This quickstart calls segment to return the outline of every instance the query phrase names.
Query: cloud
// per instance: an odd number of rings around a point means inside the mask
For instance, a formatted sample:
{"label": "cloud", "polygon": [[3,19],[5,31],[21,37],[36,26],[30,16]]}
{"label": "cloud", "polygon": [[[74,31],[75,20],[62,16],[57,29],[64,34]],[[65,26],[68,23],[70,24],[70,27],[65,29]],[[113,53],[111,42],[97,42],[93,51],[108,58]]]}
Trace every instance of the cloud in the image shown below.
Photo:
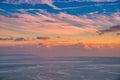
{"label": "cloud", "polygon": [[119,23],[120,21],[120,12],[117,12],[112,14],[113,20],[114,20]]}
{"label": "cloud", "polygon": [[9,38],[0,38],[0,40],[13,40],[13,38],[11,37]]}
{"label": "cloud", "polygon": [[117,35],[120,35],[120,33],[117,33]]}
{"label": "cloud", "polygon": [[[1,23],[0,21],[1,26],[0,27],[4,28],[2,29],[12,30],[12,31],[17,33],[21,33],[21,34],[25,32],[26,33],[35,33],[39,34],[37,33],[48,34],[67,34],[80,33],[82,30],[83,32],[82,28],[77,27],[72,25],[67,22],[65,22],[61,20],[55,18],[50,15],[47,16],[42,14],[38,14],[37,16],[26,14],[23,14],[19,15],[19,18],[14,18],[14,19],[4,16],[0,15],[1,19]],[[53,23],[50,22],[52,21]],[[33,27],[34,25],[34,29]],[[3,26],[5,27],[2,27]],[[13,27],[10,27],[11,26]]]}
{"label": "cloud", "polygon": [[53,0],[5,0],[1,2],[3,2],[3,3],[16,4],[21,4],[26,3],[34,5],[37,4],[46,4],[50,6],[55,9],[61,9],[52,4],[53,2]]}
{"label": "cloud", "polygon": [[119,1],[117,0],[58,0],[58,2],[76,2],[74,1],[79,2],[110,2]]}
{"label": "cloud", "polygon": [[[95,12],[87,14],[79,15],[73,15],[65,13],[52,14],[47,12],[41,13],[43,12],[38,12],[37,15],[34,15],[28,14],[25,10],[24,14],[15,14],[19,17],[15,18],[11,18],[6,16],[0,15],[0,36],[4,36],[11,37],[11,36],[15,37],[19,37],[23,36],[24,38],[28,37],[30,41],[26,41],[22,38],[23,39],[16,39],[15,45],[16,44],[35,44],[39,44],[36,42],[41,42],[46,46],[48,47],[56,45],[71,45],[79,43],[79,42],[83,43],[102,43],[104,40],[104,43],[114,43],[119,43],[119,39],[115,37],[116,41],[115,42],[112,38],[107,42],[107,37],[102,38],[101,36],[97,36],[96,34],[96,30],[97,31],[105,33],[107,31],[101,31],[105,29],[105,28],[110,29],[110,26],[117,25],[119,25],[119,19],[120,17],[118,12],[110,15],[102,14]],[[54,36],[48,40],[47,36]],[[23,41],[20,43],[16,41],[18,41]],[[32,39],[36,36],[38,36],[34,39]],[[89,47],[87,44],[85,47]],[[56,36],[61,36],[57,38],[56,37]],[[93,46],[98,47],[100,46],[95,46],[95,45]],[[6,42],[5,44],[7,44]],[[45,40],[47,41],[44,41]],[[2,41],[1,42],[2,44]]]}
{"label": "cloud", "polygon": [[[105,5],[107,6],[114,5],[119,5],[119,3],[111,3],[107,4],[94,4],[82,6],[70,7],[60,8],[63,10],[67,10],[72,9],[70,10],[75,9],[85,8],[96,7],[101,7]],[[104,8],[103,10],[105,10]],[[88,2],[89,2],[89,1],[88,0]]]}
{"label": "cloud", "polygon": [[[53,2],[53,0],[42,0],[40,1],[44,4],[47,4],[55,9],[56,9],[60,10],[61,9],[52,4]],[[37,0],[37,1],[38,1],[39,0]]]}
{"label": "cloud", "polygon": [[115,25],[117,26],[113,26],[108,29],[102,30],[99,31],[98,34],[101,35],[105,33],[112,32],[116,32],[120,31],[120,25]]}
{"label": "cloud", "polygon": [[85,0],[89,2],[89,1],[92,2],[90,1],[95,2],[113,2],[118,0]]}
{"label": "cloud", "polygon": [[17,38],[13,41],[26,41],[26,39],[21,37]]}
{"label": "cloud", "polygon": [[41,13],[37,13],[37,15],[31,15],[26,12],[23,13],[25,14],[14,14],[18,16],[19,17],[13,18],[11,18],[6,16],[0,15],[0,22],[1,26],[0,27],[2,31],[0,33],[1,33],[0,35],[5,36],[6,32],[10,31],[10,34],[6,34],[9,35],[17,35],[21,36],[33,34],[65,34],[69,35],[83,33],[87,32],[94,33],[100,29],[103,29],[104,27],[109,28],[109,26],[111,26],[119,24],[119,17],[120,19],[119,13],[114,14],[107,16],[109,15],[104,15],[93,12],[86,15],[81,15],[77,16],[64,13],[55,14],[47,13],[48,12]]}
{"label": "cloud", "polygon": [[43,40],[47,40],[51,38],[49,37],[36,37],[36,39]]}
{"label": "cloud", "polygon": [[57,21],[49,20],[45,20],[45,22],[53,23],[57,23]]}

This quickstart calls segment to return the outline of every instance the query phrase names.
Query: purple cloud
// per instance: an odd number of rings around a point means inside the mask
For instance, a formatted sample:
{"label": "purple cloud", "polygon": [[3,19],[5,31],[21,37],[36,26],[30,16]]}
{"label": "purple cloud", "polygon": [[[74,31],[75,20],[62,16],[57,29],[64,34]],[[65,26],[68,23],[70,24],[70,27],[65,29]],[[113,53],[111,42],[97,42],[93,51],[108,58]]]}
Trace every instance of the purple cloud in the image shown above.
{"label": "purple cloud", "polygon": [[57,21],[49,20],[45,20],[45,22],[53,23],[57,23]]}
{"label": "purple cloud", "polygon": [[25,38],[19,37],[21,38],[17,38],[13,41],[25,41]]}
{"label": "purple cloud", "polygon": [[13,40],[12,36],[11,38],[0,38],[0,40]]}
{"label": "purple cloud", "polygon": [[36,37],[36,39],[43,40],[47,40],[51,38],[49,37]]}
{"label": "purple cloud", "polygon": [[115,25],[117,26],[113,26],[108,29],[102,30],[101,30],[98,32],[96,32],[100,35],[101,35],[108,32],[116,32],[120,31],[120,25]]}

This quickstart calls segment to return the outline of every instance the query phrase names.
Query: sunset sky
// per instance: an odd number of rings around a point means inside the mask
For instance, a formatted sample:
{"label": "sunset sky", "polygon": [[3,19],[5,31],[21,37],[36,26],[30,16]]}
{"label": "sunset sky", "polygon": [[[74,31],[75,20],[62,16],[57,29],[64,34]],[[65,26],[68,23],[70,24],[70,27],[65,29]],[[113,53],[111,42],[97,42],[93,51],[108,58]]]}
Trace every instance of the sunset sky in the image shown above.
{"label": "sunset sky", "polygon": [[1,0],[0,5],[0,53],[30,53],[39,55],[44,56],[120,56],[120,1],[118,0]]}

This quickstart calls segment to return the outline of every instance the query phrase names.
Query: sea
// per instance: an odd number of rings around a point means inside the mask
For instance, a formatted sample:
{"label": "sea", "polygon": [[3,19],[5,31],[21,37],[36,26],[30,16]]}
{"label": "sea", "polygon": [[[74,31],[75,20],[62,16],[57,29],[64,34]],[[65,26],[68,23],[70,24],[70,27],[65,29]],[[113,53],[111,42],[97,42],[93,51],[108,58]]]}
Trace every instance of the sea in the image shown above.
{"label": "sea", "polygon": [[120,57],[77,57],[79,56],[73,57],[41,57],[36,55],[26,54],[0,54],[0,80],[120,80]]}

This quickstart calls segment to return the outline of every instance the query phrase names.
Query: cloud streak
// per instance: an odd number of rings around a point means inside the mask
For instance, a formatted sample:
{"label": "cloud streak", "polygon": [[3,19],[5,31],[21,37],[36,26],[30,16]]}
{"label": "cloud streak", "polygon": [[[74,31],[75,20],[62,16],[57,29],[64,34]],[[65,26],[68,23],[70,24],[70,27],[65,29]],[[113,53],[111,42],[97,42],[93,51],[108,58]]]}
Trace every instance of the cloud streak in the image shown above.
{"label": "cloud streak", "polygon": [[[36,15],[38,16],[34,16],[27,14],[22,14],[17,16],[19,16],[19,18],[12,18],[14,19],[4,16],[0,15],[1,19],[2,19],[0,23],[1,25],[1,29],[3,25],[4,26],[6,26],[2,29],[11,29],[11,31],[14,27],[14,31],[13,32],[21,33],[22,31],[25,32],[37,33],[52,34],[75,34],[80,33],[86,31],[86,29],[82,28],[72,25],[71,24],[71,23],[64,21],[65,19],[60,19],[59,17],[57,18],[53,17],[53,15],[48,16],[41,14]],[[66,14],[66,16],[70,17],[67,19],[66,20],[70,20],[72,18],[74,22],[79,22],[83,24],[89,24],[89,22],[86,23],[85,21],[81,21],[83,20],[76,17],[76,21],[74,18],[75,17],[71,17],[70,16]],[[34,25],[34,30],[33,28]],[[13,27],[10,27],[11,26]],[[18,30],[20,31],[17,31]]]}
{"label": "cloud streak", "polygon": [[[15,44],[37,44],[42,42],[45,46],[49,47],[59,45],[72,45],[82,43],[82,44],[84,43],[118,43],[119,45],[119,40],[117,37],[115,42],[112,38],[112,35],[109,41],[110,42],[107,42],[107,37],[103,36],[102,37],[95,34],[98,32],[98,31],[102,33],[111,32],[115,32],[120,33],[117,31],[113,31],[113,29],[116,30],[114,29],[118,30],[119,26],[118,27],[120,20],[120,14],[119,12],[115,12],[115,13],[110,15],[100,14],[98,12],[94,12],[83,15],[73,15],[65,13],[52,14],[44,11],[42,12],[36,12],[36,15],[30,14],[27,13],[27,10],[24,9],[19,11],[25,12],[21,14],[14,14],[18,16],[19,17],[13,17],[13,18],[1,15],[0,16],[0,36],[9,37],[13,36],[14,37],[18,39],[15,40]],[[94,45],[91,47],[98,47],[99,49],[99,46]],[[26,38],[29,38],[29,41],[26,41]],[[60,36],[60,38],[56,38],[56,36]],[[88,45],[84,46],[89,48],[89,46]],[[53,37],[48,37],[48,36],[52,36]],[[36,37],[35,38],[35,39],[32,38]],[[105,29],[107,28],[108,30]],[[2,41],[1,42],[3,45]],[[94,39],[93,37],[94,35]],[[6,42],[5,44],[7,44]],[[10,42],[9,44],[11,44]],[[114,26],[115,25],[117,26]],[[110,27],[111,26],[113,27]],[[71,38],[72,37],[74,38]]]}
{"label": "cloud streak", "polygon": [[36,37],[36,39],[41,40],[47,40],[51,38],[49,37]]}
{"label": "cloud streak", "polygon": [[26,41],[26,39],[21,37],[17,38],[13,41]]}
{"label": "cloud streak", "polygon": [[4,40],[2,41],[7,40],[13,40],[12,36],[11,38],[0,38],[0,40]]}
{"label": "cloud streak", "polygon": [[[57,14],[53,14],[47,13],[45,14],[37,13],[37,15],[31,15],[26,13],[22,14],[17,14],[15,15],[19,17],[17,17],[11,18],[6,16],[0,15],[0,21],[1,27],[0,25],[1,30],[2,30],[0,35],[3,36],[5,33],[5,31],[11,31],[9,35],[22,35],[23,32],[25,35],[34,34],[32,33],[39,34],[69,34],[67,35],[73,34],[77,34],[86,32],[95,33],[101,29],[105,27],[109,28],[109,26],[118,25],[119,25],[120,17],[119,15],[120,13],[115,13],[109,16],[105,15],[102,15],[94,12],[87,15],[83,15],[77,16],[64,13]],[[100,31],[103,33],[104,33],[104,31]]]}
{"label": "cloud streak", "polygon": [[1,2],[4,2],[2,3],[15,4],[24,4],[25,3],[34,5],[37,4],[46,4],[50,6],[55,9],[61,9],[59,8],[54,5],[53,4],[53,0],[5,0]]}
{"label": "cloud streak", "polygon": [[90,2],[92,1],[93,2],[113,2],[118,0],[85,0]]}
{"label": "cloud streak", "polygon": [[[112,32],[116,32],[120,31],[120,25],[115,25],[117,26],[113,26],[108,29],[102,30],[97,33],[100,35],[101,35],[105,33]],[[118,33],[118,35],[119,35],[119,34]]]}

